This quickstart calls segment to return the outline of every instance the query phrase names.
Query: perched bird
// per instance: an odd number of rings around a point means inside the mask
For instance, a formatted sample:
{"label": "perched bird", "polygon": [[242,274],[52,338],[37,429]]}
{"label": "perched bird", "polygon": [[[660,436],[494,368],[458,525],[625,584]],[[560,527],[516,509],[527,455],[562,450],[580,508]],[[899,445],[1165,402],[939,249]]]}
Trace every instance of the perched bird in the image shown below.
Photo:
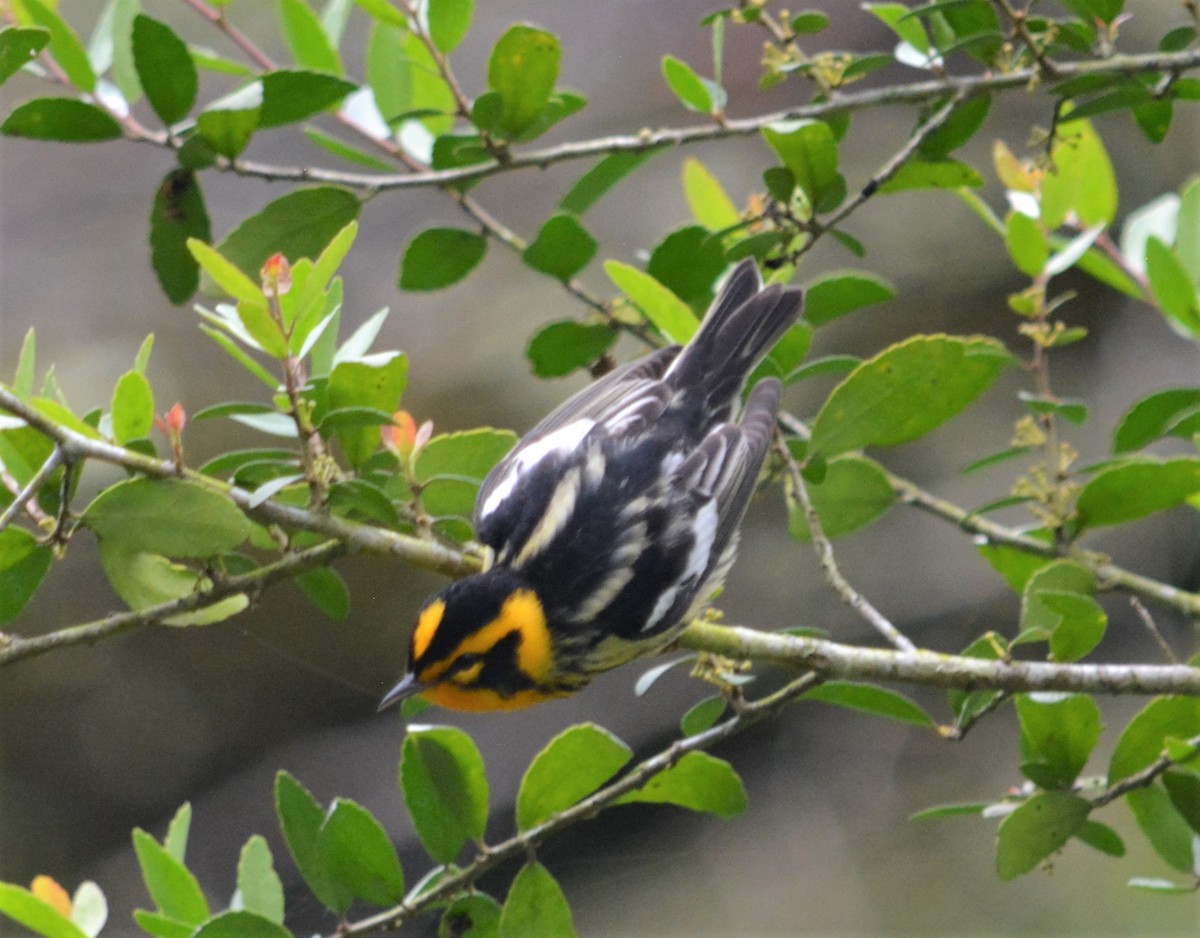
{"label": "perched bird", "polygon": [[411,636],[407,674],[383,697],[380,710],[414,694],[450,709],[476,711],[515,709],[579,690],[596,675],[669,644],[721,585],[735,557],[739,527],[771,441],[781,392],[779,381],[765,378],[753,388],[737,420],[735,414],[747,376],[801,313],[802,291],[777,285],[764,289],[753,261],[744,261],[733,270],[690,343],[664,348],[616,370],[574,395],[533,428],[486,478],[478,494],[474,519],[477,535],[493,554],[485,571],[455,582],[425,604]]}

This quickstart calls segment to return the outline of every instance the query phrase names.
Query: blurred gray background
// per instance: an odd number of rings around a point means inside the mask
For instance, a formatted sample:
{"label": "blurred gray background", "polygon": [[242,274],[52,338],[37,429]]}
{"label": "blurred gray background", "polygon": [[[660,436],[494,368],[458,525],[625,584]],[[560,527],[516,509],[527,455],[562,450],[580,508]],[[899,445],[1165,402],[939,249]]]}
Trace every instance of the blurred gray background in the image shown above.
{"label": "blurred gray background", "polygon": [[[160,834],[177,804],[190,799],[195,809],[189,858],[217,908],[228,900],[239,846],[252,832],[269,836],[284,880],[296,881],[271,813],[273,772],[291,770],[324,802],[338,794],[360,800],[388,823],[402,847],[410,882],[426,867],[394,784],[403,723],[374,713],[376,699],[400,672],[411,615],[439,578],[367,556],[340,561],[355,608],[347,624],[327,623],[291,586],[273,590],[248,614],[209,629],[153,630],[15,665],[0,672],[0,879],[24,882],[45,871],[72,889],[84,877],[97,879],[113,905],[109,935],[134,933],[129,911],[145,901],[128,838],[134,824]],[[670,810],[622,808],[549,843],[539,854],[564,885],[582,935],[1183,935],[1197,931],[1196,899],[1151,897],[1125,889],[1128,877],[1169,873],[1135,835],[1119,863],[1074,842],[1050,871],[1001,884],[992,872],[993,821],[908,822],[908,814],[938,802],[991,799],[1020,781],[1013,717],[1004,710],[959,742],[805,703],[720,749],[744,775],[751,801],[745,816],[726,822]],[[146,218],[170,154],[125,143],[73,147],[0,139],[0,375],[10,377],[25,330],[36,326],[40,370],[51,363],[77,412],[105,403],[147,332],[157,335],[149,372],[160,412],[180,400],[192,414],[215,401],[252,398],[261,391],[198,331],[195,312],[166,303],[149,268]],[[466,283],[435,295],[400,295],[395,286],[398,253],[414,233],[433,224],[466,224],[452,202],[434,191],[381,195],[364,208],[360,237],[346,264],[345,322],[352,328],[384,304],[393,309],[380,343],[412,356],[406,408],[444,431],[487,424],[523,430],[585,379],[539,382],[529,374],[522,349],[535,326],[580,312],[569,296],[497,245]],[[862,262],[828,242],[807,258],[801,281],[837,267],[863,266],[893,280],[898,299],[822,331],[817,352],[870,354],[914,331],[991,332],[1024,353],[1004,296],[1024,285],[993,236],[949,193],[875,198],[846,227],[869,248]],[[554,132],[555,141],[697,121],[675,102],[658,73],[661,55],[673,54],[708,72],[710,41],[698,24],[712,0],[498,1],[478,4],[476,23],[456,58],[465,88],[480,90],[487,51],[509,22],[528,19],[557,33],[563,41],[562,85],[587,94],[590,106]],[[899,507],[878,525],[837,545],[844,573],[919,642],[952,651],[990,627],[1012,635],[1018,604],[955,529]],[[1092,405],[1090,424],[1070,436],[1087,461],[1105,454],[1113,423],[1139,394],[1196,380],[1196,354],[1152,312],[1081,281],[1066,318],[1092,330],[1090,340],[1055,354],[1054,388]],[[497,840],[509,830],[509,805],[524,765],[560,727],[586,719],[605,725],[646,754],[670,739],[685,708],[708,693],[678,669],[641,698],[632,696],[640,664],[608,675],[576,698],[500,716],[435,715],[472,733],[487,756]],[[820,625],[839,639],[875,641],[824,585],[810,550],[788,538],[777,491],[756,503],[723,603],[728,620],[766,629]],[[584,281],[608,295],[599,259],[633,260],[688,217],[679,179],[684,157],[701,157],[739,203],[759,186],[766,147],[750,138],[660,154],[591,211],[585,221],[602,246]],[[882,455],[890,467],[967,506],[1004,494],[1008,468],[963,479],[957,470],[1007,441],[1023,376],[1014,370],[979,408],[920,442]],[[1166,144],[1151,147],[1125,114],[1099,122],[1121,179],[1122,213],[1178,186],[1198,169],[1196,113],[1181,108]],[[97,617],[118,606],[84,535],[13,628],[28,635]],[[1098,544],[1141,572],[1194,586],[1195,520],[1181,511]],[[517,231],[531,237],[586,163],[498,176],[475,190],[480,202]],[[804,99],[800,84],[757,92],[760,31],[728,30],[725,77],[732,115],[750,115]],[[987,126],[962,154],[990,180],[984,197],[1001,208],[988,154],[997,137],[1022,154],[1031,124],[1049,125],[1045,101],[1013,92],[997,100]],[[840,152],[852,192],[902,143],[916,115],[883,110],[858,114]],[[217,238],[285,189],[207,172],[202,179]],[[858,5],[828,3],[835,23],[806,48],[889,49],[893,42]],[[1144,51],[1183,16],[1179,4],[1143,2],[1122,32],[1123,49]],[[284,164],[333,165],[295,132],[273,131],[256,140],[248,155]],[[187,427],[189,462],[262,439],[216,420]],[[1156,656],[1121,600],[1112,598],[1108,655]],[[237,3],[229,15],[282,58],[272,4]],[[231,51],[178,3],[146,1],[147,12],[173,23],[192,41]],[[298,889],[288,907],[298,928],[330,932],[334,924]],[[1136,701],[1108,702],[1097,772]],[[0,91],[3,109],[45,90],[21,75]],[[787,406],[811,415],[829,384],[791,390]],[[1166,634],[1183,653],[1193,649],[1191,626],[1156,612]],[[90,466],[78,504],[116,473]],[[62,0],[71,22],[91,22],[93,3]],[[1101,818],[1132,835],[1129,815],[1118,805]],[[948,717],[941,695],[917,694],[940,720]],[[916,80],[919,73],[894,67],[879,80]]]}

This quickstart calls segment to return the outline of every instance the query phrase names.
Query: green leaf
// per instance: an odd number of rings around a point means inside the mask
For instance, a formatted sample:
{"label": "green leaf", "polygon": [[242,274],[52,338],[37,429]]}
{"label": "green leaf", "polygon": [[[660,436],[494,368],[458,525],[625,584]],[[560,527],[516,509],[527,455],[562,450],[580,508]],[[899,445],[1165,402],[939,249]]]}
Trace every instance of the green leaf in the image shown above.
{"label": "green leaf", "polygon": [[291,933],[280,924],[271,919],[250,911],[226,911],[215,916],[194,932],[191,938],[291,938]]}
{"label": "green leaf", "polygon": [[304,0],[280,0],[279,12],[283,34],[294,61],[303,69],[337,75],[342,75],[344,71],[336,46],[324,28],[320,20]]}
{"label": "green leaf", "polygon": [[1047,641],[1063,620],[1064,616],[1042,600],[1044,593],[1056,596],[1071,595],[1089,599],[1095,589],[1095,578],[1089,571],[1071,561],[1057,560],[1044,565],[1030,576],[1023,589],[1020,628],[1020,635],[1027,641]]}
{"label": "green leaf", "polygon": [[262,79],[262,102],[259,124],[263,129],[297,122],[331,108],[356,89],[355,84],[337,76],[320,72],[278,69],[265,74]]}
{"label": "green leaf", "polygon": [[181,863],[185,861],[186,852],[192,817],[192,810],[190,802],[184,802],[179,807],[169,823],[167,831],[163,841],[163,846],[169,854]]}
{"label": "green leaf", "polygon": [[289,773],[281,771],[276,774],[275,793],[275,806],[283,835],[297,868],[314,895],[324,906],[340,916],[349,908],[353,897],[345,887],[333,881],[318,848],[318,837],[326,815],[310,793]]}
{"label": "green leaf", "polygon": [[462,893],[451,902],[443,914],[439,923],[437,938],[497,938],[502,908],[492,897],[480,892]]}
{"label": "green leaf", "polygon": [[198,78],[195,66],[186,45],[168,25],[139,13],[134,19],[132,33],[132,54],[139,81],[148,101],[155,113],[169,127],[186,117],[196,100],[198,89]]}
{"label": "green leaf", "polygon": [[350,597],[348,588],[340,575],[332,569],[319,567],[296,576],[296,583],[312,603],[327,617],[338,622],[343,622],[348,618],[350,610]]}
{"label": "green leaf", "polygon": [[1049,638],[1051,658],[1059,662],[1071,662],[1079,660],[1092,652],[1103,638],[1107,627],[1107,616],[1104,610],[1092,597],[1069,592],[1042,591],[1039,595],[1040,602],[1061,619]]}
{"label": "green leaf", "polygon": [[826,273],[805,285],[804,319],[815,326],[823,325],[858,309],[893,299],[895,292],[894,287],[885,279],[863,271],[839,270]]}
{"label": "green leaf", "polygon": [[712,231],[720,231],[738,224],[741,215],[715,175],[698,159],[690,157],[684,160],[682,172],[685,197],[693,217],[699,225]]}
{"label": "green leaf", "polygon": [[786,376],[786,383],[790,385],[815,377],[826,375],[843,375],[850,372],[862,362],[855,356],[836,355],[814,359],[802,365]]}
{"label": "green leaf", "polygon": [[699,324],[695,315],[687,304],[666,287],[650,275],[630,265],[614,260],[604,262],[605,272],[615,285],[622,290],[655,327],[673,342],[686,342],[695,332]]}
{"label": "green leaf", "polygon": [[1052,415],[1059,416],[1078,425],[1083,425],[1087,420],[1090,411],[1085,404],[1077,400],[1056,398],[1050,398],[1025,391],[1019,391],[1017,396],[1030,412],[1036,415]]}
{"label": "green leaf", "polygon": [[573,320],[566,320],[547,325],[534,335],[525,351],[535,375],[542,378],[565,376],[578,368],[586,368],[607,352],[617,338],[617,333],[606,324],[585,325]]}
{"label": "green leaf", "polygon": [[684,736],[693,736],[706,731],[718,721],[727,709],[728,701],[724,696],[718,695],[703,699],[689,709],[680,720],[680,729]]}
{"label": "green leaf", "polygon": [[22,5],[35,24],[47,30],[50,36],[48,50],[73,86],[85,92],[92,93],[96,87],[96,77],[84,47],[75,31],[51,5],[39,0],[22,0]]}
{"label": "green leaf", "polygon": [[150,241],[152,266],[160,285],[170,301],[178,306],[195,293],[199,286],[199,266],[187,244],[192,238],[203,244],[211,239],[211,226],[202,193],[194,173],[179,168],[168,173],[156,191],[150,219]]}
{"label": "green leaf", "polygon": [[895,445],[918,438],[963,410],[985,391],[1011,362],[1011,356],[997,340],[979,337],[967,338],[934,335],[916,336],[892,346],[859,366],[834,389],[813,423],[811,450],[827,457],[862,447]]}
{"label": "green leaf", "polygon": [[[809,495],[820,519],[823,532],[830,538],[856,531],[872,523],[889,509],[895,502],[897,497],[883,469],[875,462],[860,456],[844,455],[828,461],[825,476],[821,483],[808,486]],[[802,505],[792,504],[789,515],[789,530],[792,536],[803,542],[808,542],[811,538],[806,517]]]}
{"label": "green leaf", "polygon": [[125,480],[103,491],[86,509],[80,521],[102,538],[125,550],[156,553],[178,557],[209,557],[236,549],[249,535],[250,524],[237,506],[225,496],[199,484],[177,479],[141,479]]}
{"label": "green leaf", "polygon": [[558,76],[561,50],[557,37],[547,31],[519,23],[510,27],[500,38],[493,49],[488,64],[488,87],[499,95],[500,107],[493,126],[506,139],[515,139],[540,116],[547,104]]}
{"label": "green leaf", "polygon": [[921,160],[910,160],[902,165],[889,180],[879,187],[879,193],[886,194],[915,190],[977,188],[984,184],[983,178],[973,167],[956,160],[925,161]]}
{"label": "green leaf", "polygon": [[250,305],[265,306],[266,300],[260,287],[244,272],[220,252],[207,244],[195,238],[187,238],[186,246],[201,268],[221,289],[236,301]]}
{"label": "green leaf", "polygon": [[848,681],[829,681],[819,685],[802,695],[802,699],[821,701],[842,707],[923,727],[936,728],[936,723],[918,704],[901,694],[875,685]]}
{"label": "green leaf", "polygon": [[48,570],[53,558],[51,547],[38,544],[37,539],[27,531],[19,527],[9,526],[0,532],[0,624],[12,621],[19,614],[35,593]]}
{"label": "green leaf", "polygon": [[459,517],[465,519],[471,518],[478,489],[486,475],[517,442],[517,436],[509,431],[481,428],[475,430],[437,435],[418,454],[415,467],[415,480],[421,487],[421,497],[424,508],[433,517]]}
{"label": "green leaf", "polygon": [[1185,873],[1193,873],[1193,844],[1195,835],[1185,819],[1175,807],[1165,789],[1159,783],[1149,787],[1133,790],[1126,794],[1125,798],[1142,832],[1160,857],[1175,870]]}
{"label": "green leaf", "polygon": [[[390,414],[395,412],[407,384],[408,359],[403,354],[395,353],[389,355],[373,356],[371,361],[342,361],[335,366],[329,377],[327,388],[329,410],[334,411],[344,408],[370,408]],[[381,444],[378,425],[337,427],[334,433],[348,460],[355,467],[361,466]]]}
{"label": "green leaf", "polygon": [[219,251],[250,278],[257,278],[265,261],[276,252],[281,253],[294,264],[301,257],[317,258],[349,223],[357,218],[362,204],[353,193],[337,187],[325,186],[294,191],[270,203],[259,213],[246,219],[222,241]]}
{"label": "green leaf", "polygon": [[430,0],[427,10],[427,15],[430,37],[439,50],[445,54],[452,52],[462,41],[469,30],[474,10],[474,0]]}
{"label": "green leaf", "polygon": [[[950,153],[964,145],[974,136],[987,118],[992,102],[991,95],[983,94],[971,97],[957,105],[942,125],[924,138],[918,150],[922,159],[932,161],[946,160]],[[946,99],[931,103],[926,116],[932,116],[946,103]]]}
{"label": "green leaf", "polygon": [[564,281],[571,279],[590,262],[597,248],[597,242],[571,214],[557,214],[549,219],[541,228],[535,240],[525,250],[522,255],[524,262],[534,269]]}
{"label": "green leaf", "polygon": [[863,3],[863,8],[878,18],[891,29],[901,41],[910,45],[922,53],[928,54],[932,49],[924,26],[918,18],[909,16],[909,9],[905,4],[896,2]]}
{"label": "green leaf", "polygon": [[482,757],[472,739],[456,727],[410,726],[403,745],[399,773],[404,798],[418,835],[429,854],[440,863],[450,863],[455,861],[468,839],[481,839],[486,825],[488,808],[488,788]]}
{"label": "green leaf", "polygon": [[1055,787],[1069,789],[1078,777],[1099,740],[1102,728],[1099,709],[1090,696],[1079,694],[1068,695],[1061,699],[1046,699],[1033,695],[1022,694],[1016,696],[1016,709],[1021,728],[1023,748],[1045,766]]}
{"label": "green leaf", "polygon": [[309,140],[326,151],[343,160],[381,172],[391,172],[393,167],[381,159],[332,136],[315,127],[309,126],[303,128],[303,132]]}
{"label": "green leaf", "polygon": [[[101,564],[113,589],[128,606],[135,611],[178,600],[208,588],[212,584],[195,570],[155,553],[137,552],[105,540],[100,542],[99,551]],[[175,614],[162,620],[164,624],[179,627],[207,625],[222,621],[245,610],[249,605],[249,598],[244,594],[234,594],[197,610]]]}
{"label": "green leaf", "polygon": [[455,107],[454,96],[428,50],[417,35],[406,28],[379,22],[371,31],[366,52],[366,76],[375,98],[376,104],[385,120],[393,122],[406,113],[428,112],[418,120],[430,133],[441,134],[451,129]]}
{"label": "green leaf", "polygon": [[[196,126],[197,137],[212,151],[231,160],[236,159],[246,147],[258,125],[261,109],[261,85],[257,82],[248,89],[255,93],[242,96],[236,102],[224,99],[211,105],[198,116]],[[242,106],[225,106],[240,102]]]}
{"label": "green leaf", "polygon": [[1182,190],[1176,222],[1175,255],[1194,283],[1200,286],[1200,179],[1192,182]]}
{"label": "green leaf", "polygon": [[1088,227],[1097,224],[1111,225],[1117,210],[1117,186],[1111,162],[1099,136],[1088,121],[1079,120],[1059,129],[1052,152],[1052,170],[1043,176],[1041,206],[1043,223],[1048,231],[1058,228],[1070,212],[1074,212],[1083,226]]}
{"label": "green leaf", "polygon": [[1077,520],[1081,528],[1120,524],[1180,505],[1200,490],[1200,458],[1182,457],[1165,460],[1139,457],[1096,473],[1079,494],[1076,505]]}
{"label": "green leaf", "polygon": [[117,139],[123,135],[120,124],[105,111],[94,105],[74,99],[49,97],[31,100],[15,108],[0,126],[0,133],[9,136],[63,142],[99,142]]}
{"label": "green leaf", "polygon": [[63,915],[53,906],[28,890],[7,882],[0,882],[0,914],[7,917],[47,938],[87,938],[85,932]]}
{"label": "green leaf", "polygon": [[164,915],[143,909],[134,909],[132,917],[143,931],[158,938],[192,938],[195,931],[193,926]]}
{"label": "green leaf", "polygon": [[43,27],[33,27],[27,28],[14,26],[0,29],[0,85],[27,64],[33,61],[50,40],[50,32]]}
{"label": "green leaf", "polygon": [[845,195],[845,181],[838,171],[837,142],[828,124],[815,120],[782,121],[765,127],[762,132],[765,140],[792,174],[796,184],[804,191],[815,212],[828,212],[838,207]]}
{"label": "green leaf", "polygon": [[1002,880],[1010,880],[1033,870],[1077,833],[1087,819],[1090,807],[1086,800],[1076,795],[1061,791],[1043,791],[1034,795],[1003,819],[998,829],[996,860],[997,873]]}
{"label": "green leaf", "polygon": [[530,862],[515,877],[499,919],[498,938],[572,938],[576,935],[569,906],[558,884],[547,870],[540,863]]}
{"label": "green leaf", "polygon": [[606,156],[576,182],[559,203],[559,209],[581,216],[618,182],[651,157],[662,151],[662,147],[613,153]]}
{"label": "green leaf", "polygon": [[1079,829],[1075,835],[1079,840],[1099,851],[1113,857],[1120,857],[1125,855],[1126,849],[1123,840],[1113,829],[1100,822],[1089,819]]}
{"label": "green leaf", "polygon": [[1173,805],[1194,832],[1200,832],[1200,778],[1190,772],[1168,771],[1162,775],[1162,781]]}
{"label": "green leaf", "polygon": [[199,924],[209,917],[208,904],[195,877],[180,860],[174,857],[148,833],[138,828],[133,831],[133,843],[148,892],[162,914],[194,926]]}
{"label": "green leaf", "polygon": [[406,290],[419,291],[439,290],[452,285],[463,279],[483,258],[487,248],[487,238],[474,232],[451,228],[430,228],[418,234],[405,250],[400,266],[399,287]]}
{"label": "green leaf", "polygon": [[1049,244],[1045,232],[1038,221],[1014,210],[1009,212],[1006,222],[1005,242],[1010,256],[1019,270],[1031,277],[1035,277],[1041,274],[1049,257]]}
{"label": "green leaf", "polygon": [[723,110],[726,100],[724,89],[717,83],[701,77],[686,63],[672,56],[668,55],[663,57],[661,67],[663,76],[671,90],[686,108],[699,113],[708,114],[718,113]]}
{"label": "green leaf", "polygon": [[695,310],[702,310],[709,305],[713,297],[713,284],[727,268],[727,260],[720,241],[701,225],[689,225],[671,232],[653,249],[645,272],[665,287]]}
{"label": "green leaf", "polygon": [[1121,453],[1139,449],[1163,437],[1176,436],[1189,439],[1200,430],[1200,389],[1182,388],[1156,392],[1137,402],[1124,416],[1114,432],[1113,453]]}
{"label": "green leaf", "polygon": [[792,17],[790,27],[793,33],[800,34],[815,33],[823,30],[829,25],[829,18],[826,13],[816,10],[804,10]]}
{"label": "green leaf", "polygon": [[1146,243],[1146,272],[1154,299],[1172,326],[1185,337],[1194,338],[1200,335],[1200,311],[1196,287],[1191,278],[1174,252],[1155,236],[1150,236]]}
{"label": "green leaf", "polygon": [[113,437],[117,443],[125,446],[129,441],[147,436],[154,422],[154,399],[149,381],[138,371],[129,371],[122,376],[115,387],[111,403]]}
{"label": "green leaf", "polygon": [[[949,703],[958,723],[963,723],[986,711],[988,707],[992,706],[1000,692],[993,691],[970,692],[958,690],[952,690],[947,693]],[[962,656],[987,660],[998,660],[1008,655],[1008,645],[1006,639],[994,632],[988,632],[976,639],[961,652]]]}
{"label": "green leaf", "polygon": [[941,819],[951,817],[978,816],[989,806],[987,802],[967,803],[939,805],[924,809],[909,816],[909,821],[920,821]]}
{"label": "green leaf", "polygon": [[1200,724],[1200,699],[1185,697],[1163,697],[1151,701],[1132,719],[1121,734],[1111,758],[1108,771],[1108,784],[1114,784],[1147,767],[1162,755],[1167,737],[1187,739],[1197,735]]}
{"label": "green leaf", "polygon": [[574,805],[598,789],[628,763],[633,754],[630,748],[607,730],[590,723],[568,727],[553,739],[536,756],[523,776],[516,802],[517,829],[526,831],[548,820],[556,814]]}
{"label": "green leaf", "polygon": [[342,887],[356,897],[374,905],[387,906],[400,902],[404,896],[403,875],[396,850],[383,826],[363,807],[348,799],[338,798],[334,802],[317,835],[316,849],[322,865],[336,885]]}
{"label": "green leaf", "polygon": [[672,767],[654,776],[643,787],[619,797],[615,803],[664,803],[713,814],[725,818],[736,816],[745,810],[747,801],[743,782],[729,763],[703,752],[687,753]]}
{"label": "green leaf", "polygon": [[36,335],[35,328],[31,326],[26,333],[23,339],[11,388],[22,400],[32,397],[35,375],[36,353]]}
{"label": "green leaf", "polygon": [[281,925],[284,917],[284,894],[282,884],[274,868],[273,858],[267,841],[260,835],[254,835],[248,839],[241,851],[237,868],[237,887],[242,906],[245,910],[262,916]]}

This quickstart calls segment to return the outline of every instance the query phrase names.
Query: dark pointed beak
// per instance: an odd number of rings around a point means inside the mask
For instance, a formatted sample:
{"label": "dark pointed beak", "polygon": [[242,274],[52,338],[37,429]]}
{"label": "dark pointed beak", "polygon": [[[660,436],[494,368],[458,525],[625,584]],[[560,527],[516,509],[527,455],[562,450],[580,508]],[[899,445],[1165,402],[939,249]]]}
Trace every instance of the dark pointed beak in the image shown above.
{"label": "dark pointed beak", "polygon": [[411,673],[406,675],[392,688],[385,694],[378,705],[377,712],[382,711],[396,704],[425,690],[426,686],[422,684]]}

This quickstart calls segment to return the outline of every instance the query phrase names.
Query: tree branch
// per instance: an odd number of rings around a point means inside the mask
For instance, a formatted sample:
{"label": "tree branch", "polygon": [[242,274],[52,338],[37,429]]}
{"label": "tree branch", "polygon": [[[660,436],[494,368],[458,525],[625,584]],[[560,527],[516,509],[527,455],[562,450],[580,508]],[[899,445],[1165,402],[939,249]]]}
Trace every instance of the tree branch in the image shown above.
{"label": "tree branch", "polygon": [[[1141,770],[1109,786],[1091,800],[1093,809],[1101,807],[1136,789],[1148,787],[1160,776],[1176,762],[1164,752],[1160,757]],[[1200,736],[1195,736],[1185,741],[1185,744],[1193,748],[1200,747]]]}
{"label": "tree branch", "polygon": [[63,454],[61,448],[56,446],[45,462],[20,492],[16,493],[12,501],[0,515],[0,532],[4,531],[27,504],[34,498],[41,487],[63,462]]}

